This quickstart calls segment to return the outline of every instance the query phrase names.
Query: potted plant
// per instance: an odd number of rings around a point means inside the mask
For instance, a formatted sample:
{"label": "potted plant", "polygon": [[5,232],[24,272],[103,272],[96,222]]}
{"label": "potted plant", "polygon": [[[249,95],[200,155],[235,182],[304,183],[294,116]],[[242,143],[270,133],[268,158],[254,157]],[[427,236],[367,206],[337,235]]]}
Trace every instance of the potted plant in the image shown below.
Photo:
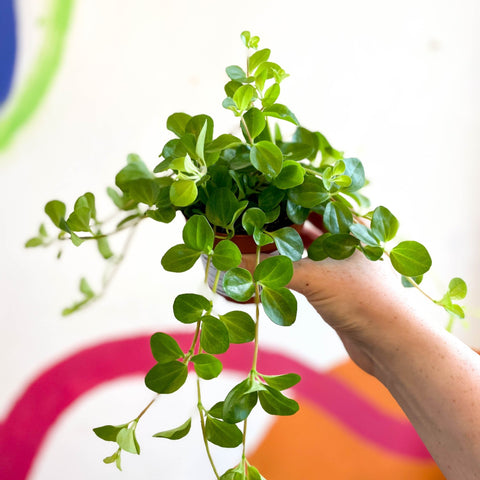
{"label": "potted plant", "polygon": [[[258,49],[259,38],[243,31],[241,37],[248,51],[246,67],[230,66],[226,69],[229,80],[225,87],[226,97],[222,104],[239,120],[239,133],[217,134],[210,116],[175,113],[167,118],[167,128],[175,136],[162,147],[160,163],[151,171],[137,155],[131,154],[115,178],[116,187],[106,190],[122,218],[113,228],[97,216],[94,194],[88,192],[78,198],[68,216],[65,204],[58,200],[49,201],[44,209],[59,232],[51,237],[42,224],[37,235],[26,242],[27,247],[46,246],[69,239],[76,247],[87,241],[96,242],[100,253],[110,266],[102,290],[95,293],[84,278],[80,283],[82,300],[62,311],[66,316],[100,298],[128,247],[130,236],[121,255],[114,255],[107,240],[110,236],[125,230],[132,232],[144,221],[167,223],[174,219],[179,210],[184,216],[183,243],[172,246],[163,256],[161,264],[169,272],[186,272],[203,256],[205,265],[205,283],[211,277],[211,295],[207,296],[187,291],[173,299],[173,314],[179,322],[192,325],[192,343],[185,352],[169,334],[158,332],[151,337],[151,348],[156,364],[145,376],[145,385],[159,395],[172,394],[182,387],[192,364],[198,378],[196,398],[204,445],[216,479],[259,479],[264,478],[246,457],[246,425],[250,412],[258,405],[271,415],[293,415],[298,409],[298,403],[282,392],[300,381],[299,375],[291,372],[272,376],[258,365],[258,325],[267,318],[280,326],[289,326],[296,320],[297,300],[287,286],[293,274],[293,262],[301,259],[307,246],[307,255],[316,262],[328,258],[343,260],[359,250],[371,261],[389,260],[405,286],[420,289],[421,278],[431,267],[431,258],[425,247],[414,241],[403,241],[391,247],[399,225],[394,215],[383,205],[370,210],[368,199],[361,193],[366,179],[362,163],[357,158],[346,158],[319,132],[303,127],[289,108],[278,102],[281,82],[288,76],[279,65],[270,61],[270,49]],[[209,380],[222,374],[222,362],[216,355],[225,353],[233,343],[254,342],[250,370],[244,379],[214,405],[203,405],[202,392]],[[103,460],[120,468],[121,451],[140,454],[135,431],[138,423],[153,401],[132,420],[116,426],[107,425],[93,429],[99,438],[117,444],[113,455]],[[466,286],[462,279],[454,278],[443,298],[434,302],[447,310],[451,317],[464,318],[464,311],[455,301],[465,297]],[[210,443],[227,448],[243,445],[239,463],[225,472],[218,472],[209,447]],[[219,314],[214,306],[218,290],[235,302],[255,301],[255,319],[232,302],[232,310]],[[313,216],[313,222],[320,222],[324,233],[306,245],[298,228]],[[192,419],[188,418],[182,425],[153,435],[174,440],[189,434]],[[253,274],[240,266],[244,253],[253,253],[256,259]],[[286,138],[280,127],[285,122],[293,125],[294,133]],[[243,250],[238,246],[241,237],[249,239],[250,246]],[[262,259],[261,252],[273,250],[279,253]]]}

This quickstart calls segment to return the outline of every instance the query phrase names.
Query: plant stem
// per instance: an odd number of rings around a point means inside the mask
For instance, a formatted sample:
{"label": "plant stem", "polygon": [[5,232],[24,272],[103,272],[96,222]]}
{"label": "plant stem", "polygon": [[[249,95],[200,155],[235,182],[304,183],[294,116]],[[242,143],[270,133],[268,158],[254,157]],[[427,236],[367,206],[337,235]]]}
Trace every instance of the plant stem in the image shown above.
{"label": "plant stem", "polygon": [[140,419],[153,404],[158,398],[160,396],[157,394],[148,404],[140,413],[136,418],[135,420],[137,423]]}
{"label": "plant stem", "polygon": [[244,128],[248,138],[249,142],[249,143],[253,145],[253,139],[249,131],[246,123],[242,115],[241,120],[241,122]]}
{"label": "plant stem", "polygon": [[[255,284],[255,305],[256,309],[255,328],[255,338],[254,353],[252,365],[252,371],[256,371],[258,355],[259,343],[259,329],[260,307],[260,288],[257,282]],[[257,245],[256,254],[256,267],[260,263],[260,259],[261,247]]]}
{"label": "plant stem", "polygon": [[210,254],[207,258],[207,264],[206,262],[205,272],[204,283],[207,284],[208,284],[208,275],[210,267],[211,262],[211,258]]}
{"label": "plant stem", "polygon": [[205,419],[203,414],[204,408],[202,404],[201,399],[200,379],[197,377],[197,394],[198,400],[197,407],[199,412],[203,439],[207,455],[208,458],[213,471],[216,478],[218,480],[221,478],[220,477],[214,463],[209,447],[208,441],[206,435]]}

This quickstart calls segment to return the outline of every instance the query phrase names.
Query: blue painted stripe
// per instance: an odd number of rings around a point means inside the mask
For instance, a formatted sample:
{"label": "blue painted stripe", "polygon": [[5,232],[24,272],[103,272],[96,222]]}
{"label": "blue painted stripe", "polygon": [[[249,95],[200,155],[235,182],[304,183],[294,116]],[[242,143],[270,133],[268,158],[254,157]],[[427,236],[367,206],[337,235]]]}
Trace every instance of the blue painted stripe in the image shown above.
{"label": "blue painted stripe", "polygon": [[8,96],[12,84],[15,61],[17,46],[14,0],[0,0],[0,106],[4,103]]}

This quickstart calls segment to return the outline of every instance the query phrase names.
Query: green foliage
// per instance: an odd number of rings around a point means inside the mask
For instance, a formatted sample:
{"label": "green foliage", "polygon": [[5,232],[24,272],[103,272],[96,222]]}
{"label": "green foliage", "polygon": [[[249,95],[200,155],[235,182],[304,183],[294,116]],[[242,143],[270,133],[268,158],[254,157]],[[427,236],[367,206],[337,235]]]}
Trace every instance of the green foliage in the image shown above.
{"label": "green foliage", "polygon": [[[245,31],[240,35],[248,53],[245,67],[232,65],[226,68],[225,98],[222,105],[236,116],[238,128],[234,134],[214,132],[214,122],[210,116],[175,112],[167,118],[166,127],[173,135],[160,149],[160,162],[151,170],[136,153],[128,155],[126,164],[115,176],[115,188],[109,187],[106,192],[120,216],[103,219],[98,215],[95,196],[89,191],[77,198],[71,211],[60,199],[46,203],[45,212],[56,230],[50,235],[43,224],[25,244],[27,248],[54,246],[67,239],[77,246],[93,240],[106,266],[102,288],[94,291],[84,277],[79,283],[81,298],[61,313],[68,315],[90,304],[102,296],[129,247],[132,234],[144,220],[165,223],[172,222],[178,210],[187,219],[182,234],[183,243],[171,246],[162,256],[161,264],[168,272],[187,272],[203,256],[208,269],[216,269],[213,291],[222,280],[225,296],[236,302],[256,301],[255,318],[240,309],[219,313],[211,300],[196,293],[180,293],[173,302],[173,316],[192,331],[192,345],[184,351],[173,337],[161,331],[152,335],[150,345],[155,364],[145,376],[146,387],[161,395],[174,393],[185,383],[190,369],[198,378],[195,402],[198,409],[204,442],[227,448],[237,447],[246,439],[237,423],[246,420],[258,402],[267,413],[274,415],[293,415],[298,409],[298,403],[280,392],[296,385],[301,378],[294,373],[267,376],[256,372],[259,346],[258,330],[262,320],[261,309],[270,320],[283,327],[294,324],[297,313],[297,299],[287,287],[294,273],[293,263],[301,259],[305,250],[302,238],[292,226],[320,216],[322,233],[308,248],[308,257],[315,261],[347,259],[355,253],[375,262],[389,257],[404,286],[417,288],[433,262],[424,246],[415,241],[403,241],[390,250],[389,243],[396,238],[399,222],[385,206],[379,206],[366,214],[369,203],[362,190],[367,183],[363,165],[358,158],[344,158],[343,152],[334,148],[322,133],[304,128],[289,107],[280,102],[281,82],[289,76],[271,57],[270,48],[258,49],[259,38]],[[227,353],[231,344],[252,342],[252,365],[247,377],[230,390],[225,399],[206,409],[202,403],[201,384],[218,377],[222,371],[222,361],[213,355]],[[136,425],[151,403],[134,420],[117,426],[106,425],[93,430],[100,439],[117,443],[118,449],[103,461],[121,466],[121,451],[137,454],[141,451],[135,435]],[[442,299],[434,301],[452,317],[464,319],[464,308],[457,303],[465,298],[468,288],[463,280],[454,277]],[[220,480],[266,480],[243,456],[240,464],[225,471]],[[241,267],[243,254],[235,243],[237,234],[247,234],[256,246],[254,274]],[[192,424],[189,418],[183,425],[154,434],[156,438],[181,439],[189,433]],[[129,232],[116,255],[110,247],[110,237],[125,230]],[[261,254],[263,247],[273,243],[279,254],[264,258]],[[282,134],[283,121],[294,125],[293,135]]]}

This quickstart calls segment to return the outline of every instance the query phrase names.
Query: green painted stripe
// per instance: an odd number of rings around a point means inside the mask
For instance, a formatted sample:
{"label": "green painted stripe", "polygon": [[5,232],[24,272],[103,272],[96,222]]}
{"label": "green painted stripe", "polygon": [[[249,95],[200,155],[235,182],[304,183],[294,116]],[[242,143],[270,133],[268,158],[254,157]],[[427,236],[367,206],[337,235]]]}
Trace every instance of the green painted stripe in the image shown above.
{"label": "green painted stripe", "polygon": [[28,75],[11,102],[7,104],[6,112],[0,117],[0,151],[5,150],[19,130],[30,119],[41,103],[49,89],[60,64],[66,43],[66,36],[72,13],[74,0],[51,0],[50,11],[44,23],[45,31],[44,41],[39,53]]}

